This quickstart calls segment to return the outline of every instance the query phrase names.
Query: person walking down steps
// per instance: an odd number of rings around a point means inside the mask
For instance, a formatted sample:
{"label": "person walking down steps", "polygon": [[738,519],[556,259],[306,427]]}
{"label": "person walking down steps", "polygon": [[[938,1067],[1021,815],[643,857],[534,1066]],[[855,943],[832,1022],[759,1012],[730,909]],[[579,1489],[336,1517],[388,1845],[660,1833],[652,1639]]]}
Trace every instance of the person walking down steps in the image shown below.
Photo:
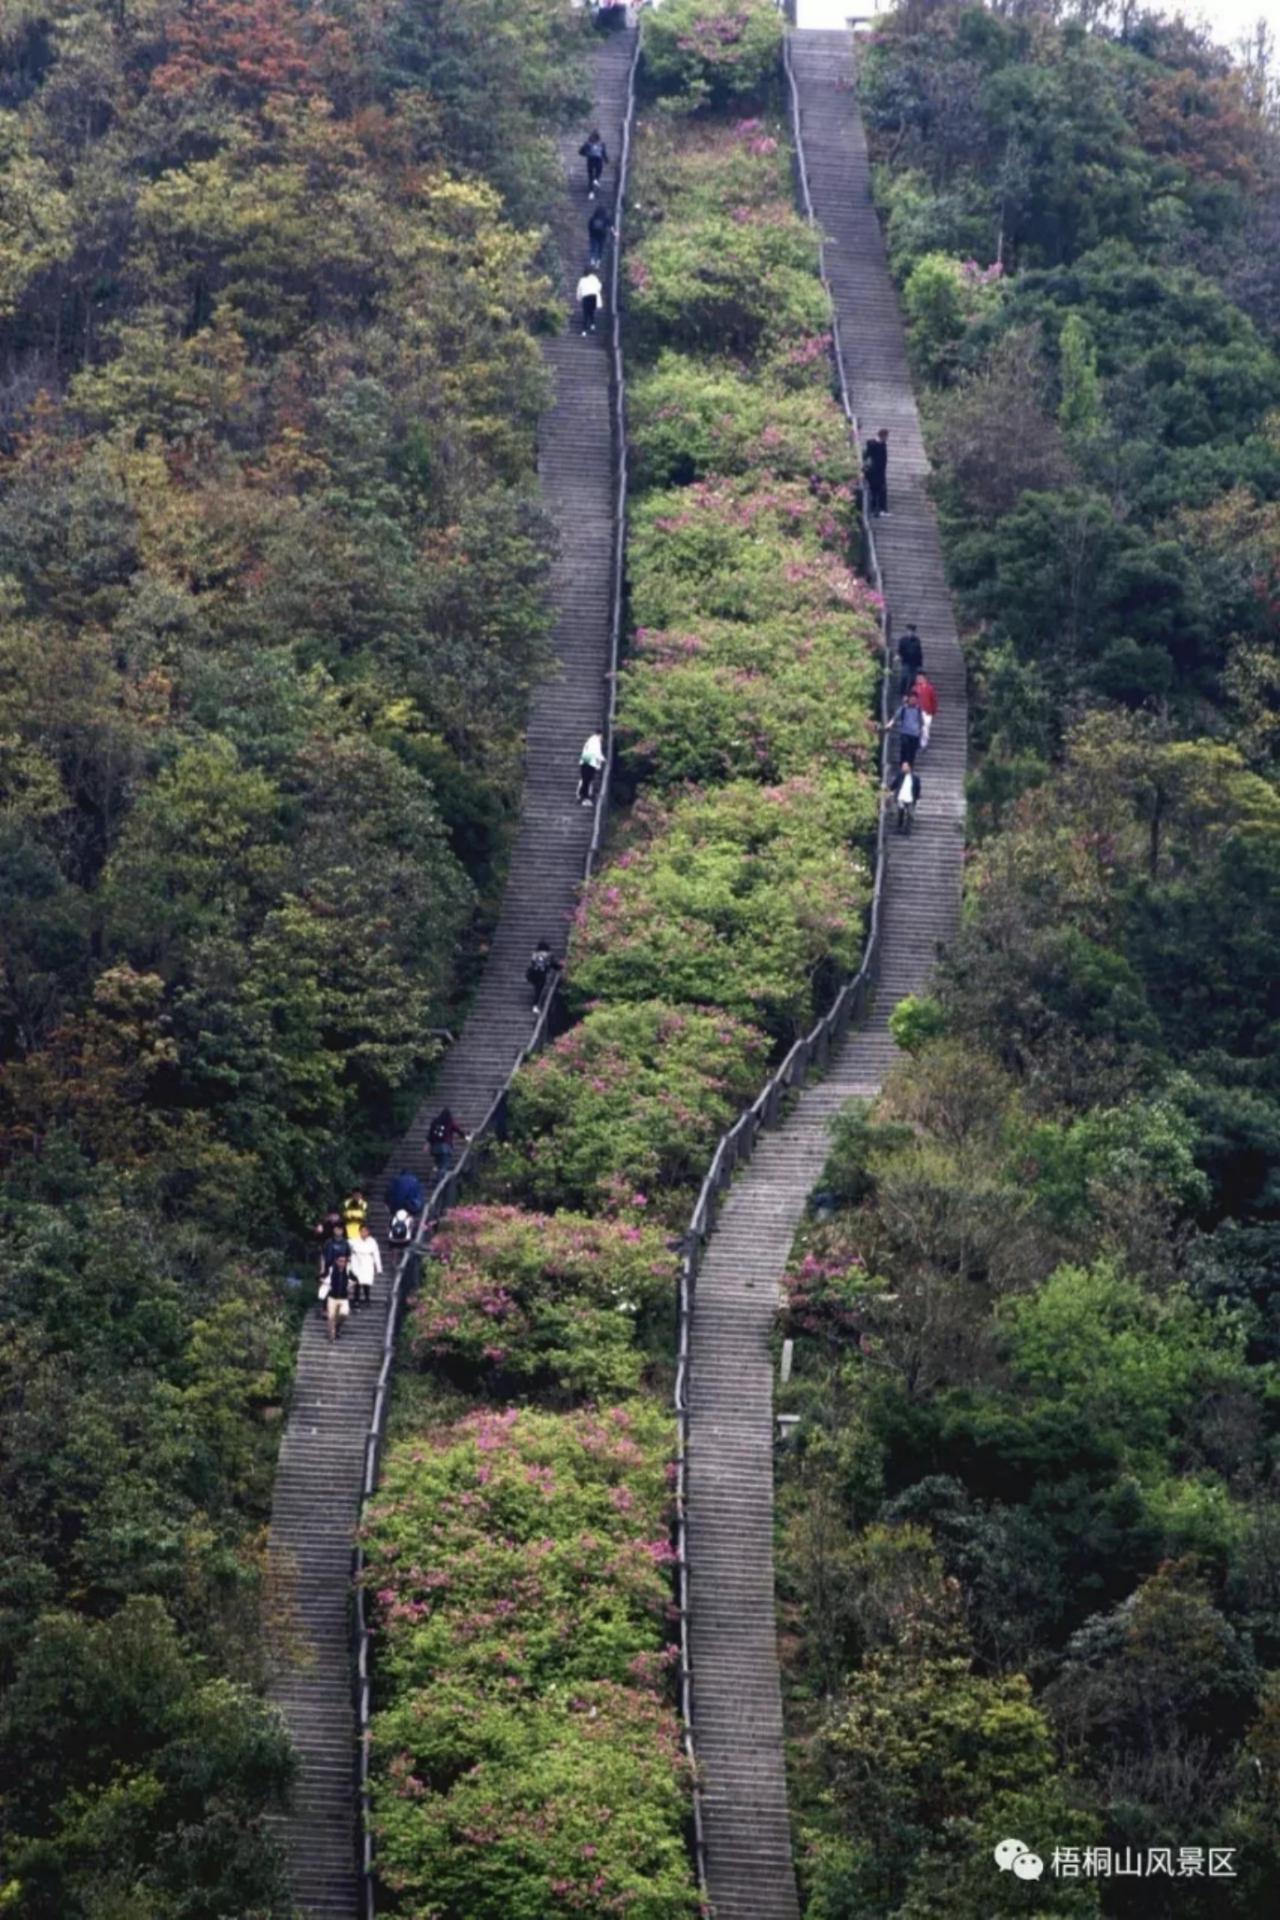
{"label": "person walking down steps", "polygon": [[897,805],[897,831],[907,836],[911,834],[915,808],[921,796],[921,780],[911,763],[904,760],[894,783],[893,792]]}
{"label": "person walking down steps", "polygon": [[605,764],[605,756],[601,735],[597,732],[589,736],[582,749],[579,765],[578,800],[584,806],[593,805],[596,784]]}
{"label": "person walking down steps", "polygon": [[934,686],[921,671],[917,673],[911,689],[915,694],[921,710],[922,724],[921,752],[928,750],[932,725],[938,710],[938,696]]}
{"label": "person walking down steps", "polygon": [[863,467],[867,485],[868,511],[872,517],[888,515],[887,492],[887,462],[889,433],[887,428],[881,428],[875,437],[867,442],[864,451]]}
{"label": "person walking down steps", "polygon": [[349,1316],[351,1279],[349,1269],[349,1254],[345,1246],[337,1252],[321,1283],[320,1296],[325,1306],[329,1342],[333,1343],[337,1339],[341,1322]]}
{"label": "person walking down steps", "polygon": [[374,1279],[382,1274],[382,1262],[379,1243],[368,1227],[367,1221],[362,1220],[350,1241],[349,1269],[354,1285],[353,1304],[369,1306],[372,1301]]}
{"label": "person walking down steps", "polygon": [[898,654],[901,671],[900,688],[900,697],[905,696],[923,670],[924,660],[922,644],[915,623],[909,623],[898,642]]}
{"label": "person walking down steps", "polygon": [[608,240],[615,231],[610,210],[600,202],[594,206],[588,220],[589,265],[592,270],[600,268]]}
{"label": "person walking down steps", "polygon": [[586,163],[588,192],[589,199],[594,197],[608,158],[606,144],[598,129],[592,129],[578,151]]}
{"label": "person walking down steps", "polygon": [[550,944],[546,939],[541,939],[533,952],[525,976],[532,992],[532,1009],[535,1013],[540,1010],[550,983],[564,964],[554,956]]}
{"label": "person walking down steps", "polygon": [[886,730],[891,730],[896,725],[899,730],[899,757],[901,762],[909,766],[913,766],[922,741],[923,729],[923,715],[914,688],[906,693],[899,708],[887,724]]}
{"label": "person walking down steps", "polygon": [[576,297],[580,304],[582,323],[581,330],[583,337],[595,332],[597,315],[603,291],[602,283],[593,265],[589,265],[577,283]]}

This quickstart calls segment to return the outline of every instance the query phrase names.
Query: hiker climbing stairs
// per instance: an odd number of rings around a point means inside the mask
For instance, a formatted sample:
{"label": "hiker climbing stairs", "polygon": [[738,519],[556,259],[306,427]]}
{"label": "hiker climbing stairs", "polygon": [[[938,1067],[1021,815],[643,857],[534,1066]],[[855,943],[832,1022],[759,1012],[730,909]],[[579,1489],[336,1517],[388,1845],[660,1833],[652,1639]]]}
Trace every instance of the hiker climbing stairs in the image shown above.
{"label": "hiker climbing stairs", "polygon": [[927,463],[908,371],[902,322],[871,197],[867,151],[856,100],[852,33],[796,31],[788,41],[799,113],[800,163],[806,171],[842,337],[846,378],[864,436],[889,428],[889,517],[876,522],[877,551],[895,631],[915,620],[940,704],[930,747],[921,757],[923,796],[911,838],[887,835],[878,986],[865,1023],[851,1031],[821,1082],[806,1089],[779,1130],[766,1134],[726,1198],[698,1274],[690,1344],[688,1471],[689,1615],[694,1739],[701,1773],[708,1888],[715,1920],[793,1920],[799,1911],[787,1809],[782,1704],[775,1629],[772,1362],[770,1345],[785,1264],[806,1203],[827,1156],[829,1121],[851,1097],[874,1095],[894,1057],[887,1016],[900,998],[926,989],[938,949],[954,935],[958,920],[962,864],[966,741],[965,674],[945,580],[936,519],[926,493]]}
{"label": "hiker climbing stairs", "polygon": [[[468,1131],[481,1121],[530,1037],[531,1019],[525,965],[539,936],[562,948],[592,834],[593,816],[576,798],[577,759],[583,740],[603,722],[609,669],[615,472],[608,327],[587,339],[568,329],[573,289],[585,256],[587,201],[579,132],[561,142],[566,187],[553,227],[562,273],[566,329],[545,345],[554,394],[539,433],[541,497],[559,535],[552,578],[556,668],[534,697],[528,729],[520,824],[498,923],[480,985],[461,1036],[449,1051],[436,1088],[371,1192],[370,1223],[391,1266],[382,1194],[388,1173],[411,1167],[430,1185],[426,1133],[430,1115],[445,1103]],[[291,1813],[282,1823],[294,1900],[303,1920],[354,1920],[366,1910],[359,1870],[351,1632],[351,1571],[365,1449],[385,1336],[389,1288],[386,1274],[369,1308],[354,1311],[333,1348],[317,1313],[309,1316],[301,1338],[295,1386],[277,1469],[268,1546],[268,1636],[271,1696],[284,1712],[299,1759]],[[612,159],[604,181],[612,202],[635,43],[633,31],[602,37],[589,56],[593,122],[602,130]]]}

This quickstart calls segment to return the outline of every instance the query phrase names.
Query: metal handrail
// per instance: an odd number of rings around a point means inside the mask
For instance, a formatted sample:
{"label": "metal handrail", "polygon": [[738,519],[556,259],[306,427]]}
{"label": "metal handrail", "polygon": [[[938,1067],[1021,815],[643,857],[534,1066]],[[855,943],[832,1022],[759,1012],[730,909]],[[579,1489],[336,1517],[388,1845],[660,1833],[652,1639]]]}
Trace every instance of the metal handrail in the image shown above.
{"label": "metal handrail", "polygon": [[[687,1395],[691,1325],[699,1266],[719,1201],[738,1167],[750,1159],[760,1132],[777,1124],[786,1092],[804,1085],[815,1059],[825,1062],[833,1042],[838,1043],[853,1020],[862,1017],[877,976],[884,877],[885,808],[878,808],[874,879],[863,959],[857,973],[844,983],[827,1013],[790,1050],[752,1103],[721,1136],[691,1213],[681,1265],[674,1402],[677,1419],[675,1552],[680,1633],[680,1688],[685,1750],[692,1768],[696,1865],[701,1893],[707,1895],[705,1839],[693,1733],[694,1674],[691,1660],[686,1491],[689,1417]],[[809,190],[799,102],[788,35],[783,47],[798,184],[805,217],[818,236],[819,273],[830,306],[833,362],[841,407],[857,448],[861,448],[861,428],[849,394],[838,315],[826,265],[826,253]],[[880,597],[883,664],[880,694],[881,720],[886,726],[881,745],[881,787],[887,781],[890,738],[887,728],[891,674],[891,621],[871,521],[864,517],[872,583]]]}
{"label": "metal handrail", "polygon": [[[433,1186],[412,1242],[398,1261],[393,1278],[373,1412],[366,1436],[360,1506],[353,1557],[357,1817],[362,1920],[376,1920],[376,1884],[370,1812],[371,1644],[364,1585],[365,1558],[358,1531],[364,1507],[375,1492],[385,1434],[389,1389],[403,1304],[420,1268],[435,1227],[453,1204],[488,1142],[502,1133],[510,1090],[517,1073],[544,1046],[561,979],[557,974],[548,987],[525,1045],[458,1160]],[[615,714],[617,669],[620,657],[628,471],[625,424],[625,401],[618,294],[622,223],[628,177],[640,35],[636,33],[628,73],[614,212],[615,239],[611,258],[610,379],[615,462],[613,515],[614,521],[608,666],[604,680],[604,741],[607,757],[596,795],[592,835],[584,864],[584,882],[591,877],[603,841],[610,790],[609,774]]]}

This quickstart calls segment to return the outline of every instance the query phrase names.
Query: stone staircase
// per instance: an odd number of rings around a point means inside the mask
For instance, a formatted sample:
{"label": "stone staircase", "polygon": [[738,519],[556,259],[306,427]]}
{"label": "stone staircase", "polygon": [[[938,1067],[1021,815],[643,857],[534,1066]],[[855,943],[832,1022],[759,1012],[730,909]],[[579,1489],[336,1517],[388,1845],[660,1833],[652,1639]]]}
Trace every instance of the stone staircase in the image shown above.
{"label": "stone staircase", "polygon": [[708,1889],[715,1920],[795,1920],[799,1912],[787,1807],[782,1706],[776,1641],[773,1545],[773,1420],[771,1339],[785,1264],[808,1197],[827,1157],[829,1121],[851,1097],[874,1095],[895,1055],[886,1021],[898,999],[926,989],[939,948],[953,937],[958,921],[962,869],[967,722],[965,672],[947,591],[937,524],[926,493],[927,464],[906,361],[902,323],[871,198],[867,152],[853,88],[853,36],[847,33],[798,31],[790,36],[804,163],[840,324],[846,377],[864,435],[889,428],[889,517],[875,522],[877,549],[895,632],[914,619],[940,703],[930,746],[918,761],[924,791],[911,838],[887,835],[879,983],[867,1020],[849,1035],[821,1081],[802,1092],[788,1120],[764,1137],[724,1201],[699,1272],[691,1329],[688,1465],[688,1543],[694,1739],[702,1779]]}
{"label": "stone staircase", "polygon": [[[538,464],[543,500],[558,529],[559,551],[552,571],[557,669],[534,697],[528,730],[520,827],[499,921],[481,983],[462,1034],[444,1061],[437,1086],[370,1190],[370,1220],[390,1267],[382,1193],[389,1173],[411,1166],[431,1185],[426,1133],[431,1115],[446,1102],[468,1131],[480,1122],[529,1039],[532,1023],[524,971],[535,942],[544,934],[561,953],[592,833],[593,814],[575,799],[581,743],[605,721],[609,664],[615,462],[607,327],[584,339],[570,319],[574,286],[586,255],[587,201],[579,131],[561,142],[567,186],[554,228],[563,269],[566,330],[545,344],[555,395],[540,428]],[[318,1311],[308,1318],[301,1340],[294,1391],[277,1470],[268,1543],[268,1636],[272,1696],[285,1715],[300,1767],[290,1813],[280,1824],[301,1920],[355,1920],[364,1912],[355,1783],[355,1719],[351,1648],[351,1569],[366,1442],[387,1328],[389,1272],[369,1309],[353,1311],[336,1346],[330,1346]],[[604,184],[613,200],[635,34],[603,36],[592,52],[593,121],[603,131],[612,160]]]}

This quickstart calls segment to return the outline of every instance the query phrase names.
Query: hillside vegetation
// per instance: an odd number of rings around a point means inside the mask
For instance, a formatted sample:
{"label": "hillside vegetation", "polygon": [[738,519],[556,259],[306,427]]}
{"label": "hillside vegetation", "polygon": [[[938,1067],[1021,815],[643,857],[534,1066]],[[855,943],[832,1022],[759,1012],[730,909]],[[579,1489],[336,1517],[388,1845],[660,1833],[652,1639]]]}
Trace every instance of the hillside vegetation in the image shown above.
{"label": "hillside vegetation", "polygon": [[[1280,798],[1276,786],[1280,453],[1280,306],[1268,234],[1280,205],[1280,149],[1263,70],[1237,67],[1184,27],[1131,17],[1126,35],[960,6],[910,4],[877,31],[860,67],[879,198],[935,467],[935,491],[972,674],[975,742],[964,924],[931,1000],[903,1003],[893,1024],[907,1055],[873,1107],[841,1121],[821,1200],[792,1257],[787,1329],[798,1337],[799,1444],[784,1473],[784,1622],[791,1639],[796,1801],[809,1915],[988,1917],[1026,1912],[1183,1920],[1270,1912],[1280,1861],[1280,1584],[1277,1580],[1278,1263]],[[1047,1861],[1035,1888],[993,1868],[992,1846],[1015,1834]],[[1125,1851],[1171,1850],[1172,1872],[1119,1866]],[[1228,1848],[1229,1873],[1209,1875],[1209,1847]]]}
{"label": "hillside vegetation", "polygon": [[410,1319],[394,1449],[366,1530],[377,1637],[374,1821],[387,1911],[460,1920],[543,1920],[580,1913],[671,1920],[701,1911],[688,1846],[691,1783],[677,1716],[678,1626],[671,1607],[673,1424],[670,1403],[679,1240],[719,1135],[758,1092],[772,1058],[825,1007],[839,973],[860,960],[874,800],[877,605],[854,569],[856,457],[831,392],[829,321],[811,234],[792,206],[788,144],[776,113],[781,24],[771,1],[673,0],[647,24],[626,227],[624,335],[634,470],[626,567],[631,632],[620,683],[614,793],[623,803],[570,935],[566,997],[572,1024],[517,1076],[483,1200],[446,1218]]}
{"label": "hillside vegetation", "polygon": [[0,1422],[0,1910],[31,1920],[248,1920],[289,1911],[278,1862],[261,1822],[290,1773],[283,1731],[261,1704],[260,1540],[296,1328],[279,1277],[292,1241],[393,1132],[435,1052],[431,1036],[464,980],[503,865],[527,692],[546,655],[548,533],[533,488],[533,434],[545,387],[536,334],[554,311],[540,228],[553,176],[548,134],[577,103],[579,26],[557,0],[528,0],[516,25],[497,1],[9,0],[0,17]]}

